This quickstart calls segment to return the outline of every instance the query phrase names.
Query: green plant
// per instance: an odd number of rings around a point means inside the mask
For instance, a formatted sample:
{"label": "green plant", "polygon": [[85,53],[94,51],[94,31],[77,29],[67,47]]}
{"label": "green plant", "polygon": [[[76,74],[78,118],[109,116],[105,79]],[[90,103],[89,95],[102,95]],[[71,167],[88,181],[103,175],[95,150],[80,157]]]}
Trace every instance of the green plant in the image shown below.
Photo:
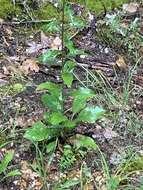
{"label": "green plant", "polygon": [[1,182],[7,178],[10,177],[21,175],[21,174],[17,169],[15,170],[7,171],[8,166],[11,161],[12,161],[14,154],[14,152],[10,151],[8,152],[4,155],[4,157],[1,162],[0,165],[0,175],[2,175],[0,181]]}
{"label": "green plant", "polygon": [[[84,122],[94,122],[102,117],[105,112],[103,108],[96,106],[92,106],[87,102],[94,98],[95,94],[93,90],[87,88],[81,87],[70,91],[72,92],[65,93],[64,89],[64,85],[57,84],[51,82],[47,82],[40,84],[37,88],[37,90],[45,90],[48,92],[41,97],[42,101],[45,106],[50,110],[45,113],[43,121],[39,121],[34,124],[32,128],[27,129],[26,133],[25,133],[24,137],[32,141],[38,141],[49,140],[54,139],[60,136],[64,137],[76,127],[79,123]],[[82,23],[78,19],[73,16],[73,12],[69,8],[69,4],[66,5],[63,0],[63,7],[62,11],[63,15],[62,20],[62,50],[49,50],[48,53],[43,56],[44,62],[48,62],[51,58],[54,63],[55,58],[60,55],[62,60],[62,64],[61,75],[64,82],[67,87],[71,87],[73,80],[73,71],[77,63],[73,60],[76,55],[84,54],[84,52],[75,48],[73,43],[71,39],[67,33],[65,33],[65,16],[71,21],[66,23],[68,26],[70,22],[70,26],[76,28],[81,27]],[[67,101],[72,98],[73,100],[71,111],[70,115],[64,114],[69,110],[65,110],[65,105]],[[64,50],[65,46],[69,50],[67,51]]]}
{"label": "green plant", "polygon": [[62,170],[68,169],[75,163],[76,159],[76,157],[73,151],[71,146],[69,145],[65,145],[64,148],[63,154],[60,160],[60,166]]}

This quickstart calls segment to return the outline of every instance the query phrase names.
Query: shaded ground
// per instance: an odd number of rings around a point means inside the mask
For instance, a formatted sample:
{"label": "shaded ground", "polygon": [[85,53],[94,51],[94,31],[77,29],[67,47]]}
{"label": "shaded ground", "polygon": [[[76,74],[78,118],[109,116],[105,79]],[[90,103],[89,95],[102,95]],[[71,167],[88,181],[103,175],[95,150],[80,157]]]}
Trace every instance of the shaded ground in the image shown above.
{"label": "shaded ground", "polygon": [[[77,159],[74,165],[70,169],[63,172],[60,168],[60,159],[63,153],[63,141],[59,146],[51,165],[48,165],[49,157],[45,150],[43,153],[44,157],[43,164],[46,169],[42,168],[35,170],[29,165],[37,163],[37,158],[34,145],[22,138],[26,128],[30,126],[39,119],[42,119],[42,115],[45,110],[40,100],[41,94],[35,91],[37,84],[46,81],[53,81],[61,84],[60,73],[60,67],[51,67],[38,64],[39,69],[37,71],[34,64],[30,72],[26,73],[25,69],[19,71],[25,60],[32,60],[40,55],[49,48],[51,42],[55,37],[51,37],[38,30],[32,29],[33,32],[29,31],[29,27],[33,28],[33,24],[29,26],[25,25],[7,25],[2,23],[0,26],[0,91],[0,124],[1,132],[0,143],[10,142],[0,150],[1,160],[4,154],[9,150],[14,150],[15,154],[12,164],[13,168],[18,168],[22,172],[21,176],[6,179],[0,186],[0,189],[19,189],[17,190],[27,189],[42,190],[43,182],[47,181],[45,189],[54,189],[53,184],[62,182],[66,179],[81,178],[81,167],[84,163],[91,172],[91,176],[88,176],[87,170],[83,175],[86,184],[82,189],[96,189],[101,190],[105,189],[106,177],[102,165],[101,155],[94,151],[87,151],[83,150],[83,158],[79,153],[75,153]],[[142,136],[143,114],[143,72],[141,55],[142,51],[141,47],[137,50],[138,54],[136,59],[132,52],[131,53],[120,45],[120,49],[114,44],[108,43],[102,38],[100,23],[103,19],[99,18],[93,21],[97,23],[97,31],[93,33],[92,24],[87,28],[76,35],[73,39],[75,46],[91,54],[84,57],[75,57],[76,61],[79,63],[79,67],[75,70],[75,74],[80,80],[75,79],[74,83],[75,87],[82,82],[91,87],[96,91],[98,95],[95,101],[96,104],[101,105],[106,108],[108,113],[106,117],[94,124],[83,124],[77,127],[74,133],[85,134],[92,137],[98,144],[109,166],[110,173],[114,176],[118,167],[123,160],[128,160],[131,156],[135,154],[143,158],[143,140]],[[123,180],[119,189],[124,189],[128,183],[130,189],[137,189],[142,182],[143,176],[143,160],[142,165],[140,164],[135,173],[128,178],[128,182]],[[142,16],[142,8],[140,4],[140,9],[138,15],[140,20],[140,24],[141,31],[143,26]],[[123,176],[130,171],[134,171],[134,167],[138,164],[133,163],[132,166],[122,173]],[[136,15],[127,18],[123,16],[123,22],[128,20],[133,21]],[[45,181],[43,170],[47,170]],[[70,138],[66,142],[70,144]],[[92,71],[92,76],[88,73]],[[49,46],[45,45],[46,41]],[[81,189],[77,187],[73,189]]]}

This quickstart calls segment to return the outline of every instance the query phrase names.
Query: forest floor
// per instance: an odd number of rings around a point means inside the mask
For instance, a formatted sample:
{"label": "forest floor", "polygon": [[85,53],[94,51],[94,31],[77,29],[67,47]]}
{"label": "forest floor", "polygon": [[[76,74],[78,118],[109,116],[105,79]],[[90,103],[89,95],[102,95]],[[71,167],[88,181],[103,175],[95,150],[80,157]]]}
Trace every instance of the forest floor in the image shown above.
{"label": "forest floor", "polygon": [[[43,114],[46,109],[41,102],[41,92],[36,91],[37,85],[43,82],[52,81],[61,84],[60,67],[52,67],[36,60],[50,48],[52,48],[55,38],[59,38],[57,34],[52,35],[42,30],[44,24],[40,23],[40,28],[38,23],[25,21],[21,23],[16,19],[11,21],[0,19],[0,161],[3,160],[7,152],[12,151],[14,155],[12,160],[4,172],[0,173],[1,180],[7,173],[13,169],[17,169],[22,175],[9,177],[5,178],[0,184],[0,190],[22,190],[59,189],[108,190],[124,189],[133,190],[143,190],[143,81],[143,60],[142,56],[143,52],[143,6],[140,2],[129,7],[116,9],[98,17],[95,16],[94,25],[89,25],[82,30],[77,32],[72,39],[75,47],[88,53],[86,56],[76,56],[75,60],[81,65],[74,70],[75,78],[73,86],[82,85],[93,88],[97,96],[95,101],[97,105],[101,105],[107,112],[106,116],[95,123],[89,124],[85,123],[79,124],[71,136],[74,134],[86,135],[93,138],[101,151],[83,149],[75,150],[72,145],[70,138],[64,139],[59,143],[56,152],[50,157],[41,144],[37,150],[34,145],[23,137],[25,130],[38,120],[42,120]],[[75,5],[75,12],[80,10],[80,6]],[[71,156],[67,159],[66,150]]]}

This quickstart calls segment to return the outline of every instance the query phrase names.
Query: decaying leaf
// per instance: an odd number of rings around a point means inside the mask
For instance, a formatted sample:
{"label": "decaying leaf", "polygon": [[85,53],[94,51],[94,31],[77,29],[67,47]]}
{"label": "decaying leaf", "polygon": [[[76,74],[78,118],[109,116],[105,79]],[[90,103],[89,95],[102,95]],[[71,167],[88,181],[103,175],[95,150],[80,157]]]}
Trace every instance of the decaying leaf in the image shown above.
{"label": "decaying leaf", "polygon": [[105,129],[103,133],[104,137],[109,140],[112,139],[119,136],[118,135],[114,130],[113,132],[112,128],[108,127],[106,128]]}
{"label": "decaying leaf", "polygon": [[120,69],[125,71],[125,69],[126,71],[128,67],[126,63],[125,62],[124,58],[123,57],[119,55],[119,57],[117,61],[116,62],[116,66]]}
{"label": "decaying leaf", "polygon": [[28,75],[31,71],[38,72],[39,72],[39,67],[37,61],[30,59],[26,59],[28,60],[24,61],[20,67],[20,71],[26,75]]}
{"label": "decaying leaf", "polygon": [[134,2],[127,4],[123,4],[123,10],[124,12],[132,14],[137,12],[138,8],[139,8],[139,4],[137,3],[132,3]]}
{"label": "decaying leaf", "polygon": [[62,40],[57,36],[53,41],[51,45],[51,48],[54,50],[61,50],[62,48]]}
{"label": "decaying leaf", "polygon": [[6,75],[9,75],[10,73],[7,67],[3,66],[2,69],[3,69],[3,73]]}

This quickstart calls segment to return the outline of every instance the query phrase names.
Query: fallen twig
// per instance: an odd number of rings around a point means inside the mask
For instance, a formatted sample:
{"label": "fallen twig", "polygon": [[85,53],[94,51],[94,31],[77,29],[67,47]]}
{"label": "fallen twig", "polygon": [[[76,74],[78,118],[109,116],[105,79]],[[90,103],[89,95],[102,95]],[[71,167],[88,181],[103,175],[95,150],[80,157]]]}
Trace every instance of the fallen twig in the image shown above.
{"label": "fallen twig", "polygon": [[23,21],[16,21],[6,22],[2,22],[1,25],[15,25],[28,24],[34,24],[47,23],[51,22],[53,19],[48,19],[50,20],[37,20]]}

